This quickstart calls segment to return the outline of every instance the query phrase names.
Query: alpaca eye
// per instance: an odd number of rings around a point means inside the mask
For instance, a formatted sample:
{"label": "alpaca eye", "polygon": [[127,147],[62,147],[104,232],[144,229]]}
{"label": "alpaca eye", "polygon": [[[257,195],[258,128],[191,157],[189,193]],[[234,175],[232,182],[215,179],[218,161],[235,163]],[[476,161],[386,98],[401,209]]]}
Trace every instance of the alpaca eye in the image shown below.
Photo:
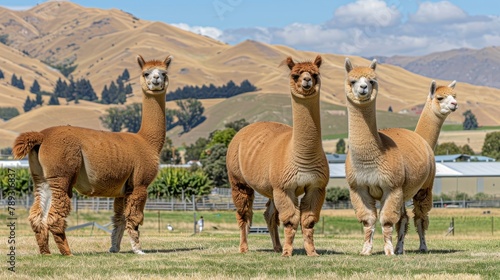
{"label": "alpaca eye", "polygon": [[312,74],[311,76],[315,79],[319,78],[318,77],[318,74]]}
{"label": "alpaca eye", "polygon": [[297,80],[299,77],[299,75],[295,74],[293,74],[291,75],[294,80]]}
{"label": "alpaca eye", "polygon": [[162,73],[162,75],[164,78],[168,75],[166,73]]}
{"label": "alpaca eye", "polygon": [[146,77],[146,79],[149,75],[149,73],[144,73],[144,77]]}
{"label": "alpaca eye", "polygon": [[438,97],[436,99],[439,101],[441,101],[445,98],[443,97]]}
{"label": "alpaca eye", "polygon": [[353,86],[356,82],[357,81],[350,81],[351,86]]}
{"label": "alpaca eye", "polygon": [[376,81],[370,80],[370,84],[373,85],[375,82]]}

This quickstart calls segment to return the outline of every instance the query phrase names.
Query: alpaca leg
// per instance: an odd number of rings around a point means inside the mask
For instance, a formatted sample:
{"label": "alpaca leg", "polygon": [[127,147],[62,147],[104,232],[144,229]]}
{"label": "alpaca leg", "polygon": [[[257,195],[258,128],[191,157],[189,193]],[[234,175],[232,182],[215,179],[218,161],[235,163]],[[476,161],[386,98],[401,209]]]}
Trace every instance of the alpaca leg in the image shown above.
{"label": "alpaca leg", "polygon": [[238,183],[234,183],[230,175],[230,181],[232,188],[232,196],[234,204],[236,208],[236,217],[240,231],[240,239],[239,252],[242,253],[248,252],[248,235],[249,229],[252,223],[253,213],[254,190],[244,185]]}
{"label": "alpaca leg", "polygon": [[407,235],[409,220],[406,209],[404,203],[403,204],[401,212],[401,218],[396,225],[396,231],[398,235],[398,240],[395,251],[395,254],[403,254],[404,252],[404,240],[406,233]]}
{"label": "alpaca leg", "polygon": [[71,201],[68,195],[68,190],[70,186],[70,180],[66,178],[55,178],[53,179],[48,179],[47,181],[50,187],[52,199],[47,219],[48,229],[52,234],[61,254],[64,255],[72,255],[68,243],[65,233],[65,230],[67,226],[66,218],[71,210]]}
{"label": "alpaca leg", "polygon": [[362,250],[360,253],[362,255],[371,255],[373,246],[373,239],[375,230],[375,226],[377,218],[377,211],[375,205],[375,199],[373,199],[366,188],[350,188],[350,194],[351,202],[354,208],[355,213],[359,222],[363,224],[364,234],[364,242]]}
{"label": "alpaca leg", "polygon": [[426,189],[422,189],[414,196],[413,201],[414,207],[413,211],[414,215],[414,224],[416,228],[417,232],[419,236],[420,244],[419,251],[424,253],[428,251],[428,250],[425,238],[425,232],[428,228],[429,222],[428,214],[432,207],[433,206],[432,201],[432,191],[431,187]]}
{"label": "alpaca leg", "polygon": [[302,234],[304,239],[304,247],[308,256],[318,256],[315,249],[313,236],[314,234],[314,226],[319,220],[321,209],[325,199],[326,193],[325,188],[316,188],[311,191],[307,190],[300,203],[301,223]]}
{"label": "alpaca leg", "polygon": [[298,226],[300,222],[300,211],[298,207],[298,199],[295,195],[294,191],[288,193],[284,192],[278,187],[273,193],[274,202],[277,209],[279,213],[279,220],[283,223],[284,227],[284,233],[285,237],[282,256],[291,256],[293,251],[293,243],[294,239]]}
{"label": "alpaca leg", "polygon": [[133,252],[137,254],[145,254],[141,249],[141,245],[139,239],[140,234],[139,231],[139,225],[142,225],[144,216],[144,209],[147,197],[147,185],[145,186],[137,186],[133,188],[132,194],[128,195],[125,199],[125,209],[124,213],[126,226],[126,229],[129,235],[132,248]]}
{"label": "alpaca leg", "polygon": [[274,204],[273,199],[269,199],[269,200],[266,205],[266,210],[264,213],[264,217],[266,221],[271,237],[272,242],[273,244],[273,248],[275,252],[282,252],[282,247],[280,242],[278,229],[279,223],[279,219],[278,212]]}
{"label": "alpaca leg", "polygon": [[35,196],[35,200],[30,210],[30,213],[28,219],[32,228],[35,233],[36,240],[41,254],[50,254],[49,243],[49,232],[47,224],[47,218],[50,207],[51,201],[51,197],[52,193],[48,184],[46,183],[41,183],[39,184],[35,183],[36,187]]}
{"label": "alpaca leg", "polygon": [[396,188],[384,193],[382,198],[382,202],[380,214],[380,222],[382,226],[382,230],[384,241],[384,251],[386,255],[394,255],[394,249],[392,241],[392,236],[394,225],[400,220],[401,216],[401,210],[403,206],[403,194],[402,189]]}
{"label": "alpaca leg", "polygon": [[114,205],[113,203],[114,212],[114,216],[112,217],[113,229],[111,236],[111,247],[108,251],[112,253],[116,253],[120,251],[120,247],[124,232],[125,228],[125,224],[124,207],[125,200],[122,196],[114,199]]}

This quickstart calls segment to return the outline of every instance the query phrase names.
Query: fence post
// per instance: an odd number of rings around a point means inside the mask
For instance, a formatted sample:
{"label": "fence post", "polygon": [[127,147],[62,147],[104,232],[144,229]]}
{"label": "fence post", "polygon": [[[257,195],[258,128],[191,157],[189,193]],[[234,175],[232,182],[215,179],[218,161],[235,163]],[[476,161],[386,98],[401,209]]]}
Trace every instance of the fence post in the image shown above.
{"label": "fence post", "polygon": [[454,228],[455,230],[454,223],[454,217],[452,217],[452,223],[451,221],[452,225],[451,223],[452,229],[452,236],[454,236]]}

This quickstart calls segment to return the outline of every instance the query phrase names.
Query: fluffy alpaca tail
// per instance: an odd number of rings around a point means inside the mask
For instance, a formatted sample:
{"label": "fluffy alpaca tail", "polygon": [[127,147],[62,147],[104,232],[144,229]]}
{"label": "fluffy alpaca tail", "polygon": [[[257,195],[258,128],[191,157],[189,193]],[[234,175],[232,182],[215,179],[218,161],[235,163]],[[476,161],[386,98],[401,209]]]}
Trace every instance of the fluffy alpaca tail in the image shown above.
{"label": "fluffy alpaca tail", "polygon": [[25,157],[35,146],[40,145],[43,141],[43,134],[39,132],[26,132],[21,134],[15,139],[15,140],[12,153],[13,153],[15,159],[21,159]]}

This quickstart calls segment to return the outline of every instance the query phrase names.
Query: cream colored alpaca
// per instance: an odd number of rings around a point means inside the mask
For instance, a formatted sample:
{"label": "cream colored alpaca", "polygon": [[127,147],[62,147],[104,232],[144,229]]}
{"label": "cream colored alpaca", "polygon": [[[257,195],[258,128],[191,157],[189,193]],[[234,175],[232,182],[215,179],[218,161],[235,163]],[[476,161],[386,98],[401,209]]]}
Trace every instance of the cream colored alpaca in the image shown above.
{"label": "cream colored alpaca", "polygon": [[436,82],[433,80],[430,86],[430,91],[415,130],[415,132],[422,136],[434,150],[437,143],[442,126],[448,115],[453,112],[458,108],[456,98],[456,94],[454,90],[457,81],[454,81],[447,86],[436,86]]}
{"label": "cream colored alpaca", "polygon": [[[291,71],[290,76],[290,83],[292,102],[293,127],[284,124],[272,122],[258,122],[245,127],[236,134],[229,145],[226,159],[229,181],[231,185],[233,200],[236,207],[236,215],[240,230],[240,252],[248,252],[247,235],[252,222],[254,190],[270,199],[264,216],[268,225],[275,252],[282,252],[282,256],[292,256],[293,242],[299,223],[301,224],[305,250],[308,256],[317,256],[313,240],[314,226],[318,221],[326,193],[325,189],[329,178],[329,167],[322,146],[319,103],[321,82],[319,70],[322,60],[319,54],[313,63],[307,62],[295,63],[290,56],[284,61]],[[278,231],[279,220],[284,224],[285,242],[283,248],[280,243]],[[304,196],[299,203],[298,196],[305,194]]]}
{"label": "cream colored alpaca", "polygon": [[[436,146],[442,126],[445,120],[450,113],[455,111],[458,107],[454,90],[457,81],[453,81],[450,85],[436,87],[436,82],[432,80],[428,97],[416,127],[415,132],[423,137],[433,150]],[[433,181],[428,181],[418,193],[413,198],[413,202],[414,224],[419,236],[420,244],[419,250],[423,253],[428,251],[425,239],[425,233],[429,224],[428,214],[432,207],[432,195]],[[404,236],[398,236],[398,243],[396,247],[402,253]]]}
{"label": "cream colored alpaca", "polygon": [[70,212],[71,204],[72,188],[87,196],[114,197],[114,207],[113,228],[110,252],[118,252],[125,228],[129,234],[133,252],[143,254],[140,244],[138,227],[143,221],[143,212],[147,196],[147,187],[156,177],[159,165],[159,153],[165,140],[165,96],[168,83],[167,70],[171,61],[170,55],[164,61],[152,60],[147,62],[139,55],[137,60],[142,70],[140,80],[143,92],[143,106],[141,127],[137,134],[125,132],[108,132],[69,126],[61,126],[48,128],[39,132],[23,132],[14,142],[13,153],[16,158],[22,158],[29,154],[29,164],[35,187],[35,201],[30,211],[29,220],[34,231],[41,254],[50,254],[48,242],[49,230],[53,235],[56,243],[62,255],[72,255],[65,234],[66,223],[65,219]]}
{"label": "cream colored alpaca", "polygon": [[[387,256],[395,253],[392,242],[392,234],[395,224],[398,231],[398,236],[404,237],[407,227],[398,225],[407,225],[408,217],[404,208],[404,202],[413,197],[423,186],[431,184],[434,178],[435,168],[433,151],[424,139],[414,132],[405,129],[393,128],[378,131],[376,121],[376,99],[378,92],[378,84],[375,70],[377,60],[373,60],[369,67],[353,67],[350,60],[346,58],[345,65],[346,73],[345,88],[347,99],[348,118],[349,148],[346,160],[346,177],[350,187],[351,200],[358,220],[363,223],[365,236],[361,255],[371,255],[373,246],[373,238],[377,217],[376,200],[381,201],[380,220],[384,241],[384,251]],[[396,253],[404,253],[402,248]]]}

